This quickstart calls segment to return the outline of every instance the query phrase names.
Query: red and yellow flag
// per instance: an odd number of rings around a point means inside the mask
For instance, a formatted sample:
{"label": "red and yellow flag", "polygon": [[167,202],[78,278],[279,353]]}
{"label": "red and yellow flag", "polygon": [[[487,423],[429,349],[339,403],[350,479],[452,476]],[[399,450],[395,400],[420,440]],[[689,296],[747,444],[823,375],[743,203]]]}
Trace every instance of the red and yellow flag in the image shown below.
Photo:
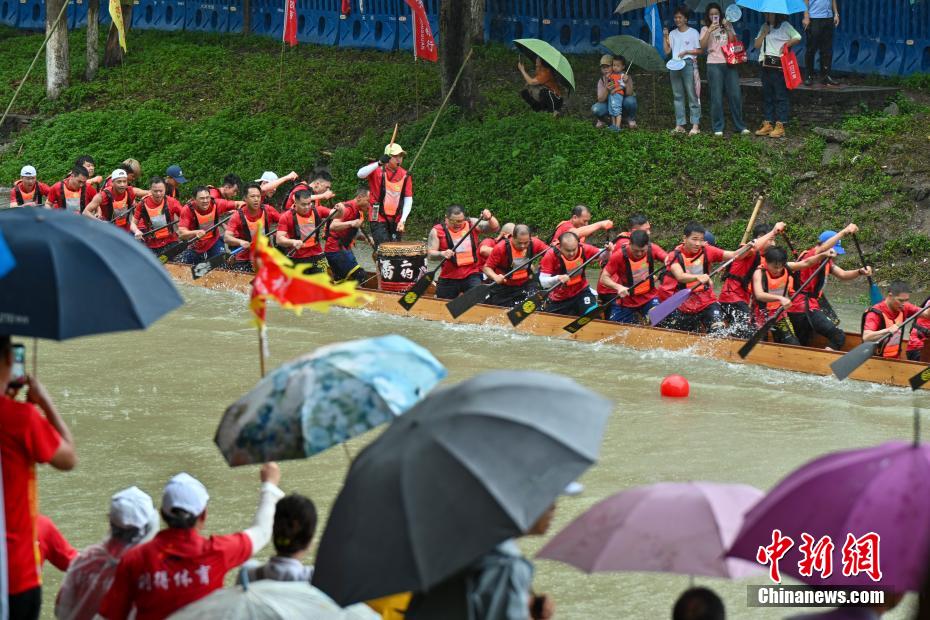
{"label": "red and yellow flag", "polygon": [[304,307],[321,312],[327,312],[332,304],[347,307],[361,307],[372,299],[356,290],[357,282],[353,281],[339,284],[332,284],[327,273],[311,274],[303,273],[311,266],[295,264],[278,250],[270,246],[266,236],[259,231],[252,249],[256,273],[253,282],[250,306],[260,327],[264,326],[267,299],[273,299],[283,307],[293,310],[299,315]]}

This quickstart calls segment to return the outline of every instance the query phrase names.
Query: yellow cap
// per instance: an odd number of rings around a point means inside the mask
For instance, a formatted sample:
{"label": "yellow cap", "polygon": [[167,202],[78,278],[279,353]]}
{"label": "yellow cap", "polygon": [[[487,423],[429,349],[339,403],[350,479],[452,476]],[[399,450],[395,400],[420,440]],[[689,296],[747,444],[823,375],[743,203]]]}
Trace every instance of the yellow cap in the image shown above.
{"label": "yellow cap", "polygon": [[395,156],[403,154],[406,154],[402,147],[396,143],[392,143],[385,146],[384,154],[390,156]]}
{"label": "yellow cap", "polygon": [[613,56],[609,54],[604,54],[600,59],[600,66],[605,66],[605,65],[609,66],[611,65],[613,60]]}

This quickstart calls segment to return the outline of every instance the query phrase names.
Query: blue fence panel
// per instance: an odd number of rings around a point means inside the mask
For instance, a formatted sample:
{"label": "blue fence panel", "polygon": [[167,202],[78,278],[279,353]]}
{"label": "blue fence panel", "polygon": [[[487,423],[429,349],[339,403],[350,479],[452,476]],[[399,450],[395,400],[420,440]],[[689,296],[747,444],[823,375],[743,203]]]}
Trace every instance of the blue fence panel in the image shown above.
{"label": "blue fence panel", "polygon": [[599,44],[602,39],[620,33],[620,22],[613,13],[616,4],[615,0],[542,0],[541,5],[540,37],[564,52],[571,53],[587,53],[599,50]]}
{"label": "blue fence panel", "polygon": [[98,21],[99,27],[101,32],[105,33],[112,21],[109,14],[108,2],[104,1],[99,3]]}
{"label": "blue fence panel", "polygon": [[18,12],[19,5],[18,0],[0,0],[0,24],[15,27],[17,26],[19,17]]}
{"label": "blue fence panel", "polygon": [[907,75],[918,72],[930,73],[930,2],[925,1],[917,3],[910,7],[907,24],[904,57],[901,73]]}
{"label": "blue fence panel", "polygon": [[80,28],[86,26],[87,18],[87,5],[85,0],[73,0],[69,3],[68,12],[68,25],[70,29]]}
{"label": "blue fence panel", "polygon": [[[401,2],[399,6],[400,13],[398,19],[398,49],[412,51],[413,47],[413,21],[410,10],[405,2]],[[434,41],[439,44],[439,20],[440,0],[423,0]]]}
{"label": "blue fence panel", "polygon": [[398,41],[398,26],[399,4],[402,0],[363,0],[364,13],[359,10],[359,0],[352,0],[352,10],[348,16],[341,16],[339,31],[339,46],[380,49],[386,51],[392,51],[397,49]]}
{"label": "blue fence panel", "polygon": [[297,36],[299,41],[323,45],[334,45],[338,42],[339,34],[341,0],[297,0],[298,30]]}
{"label": "blue fence panel", "polygon": [[232,33],[241,33],[243,28],[244,15],[243,13],[242,0],[227,0],[226,4],[227,16],[227,32]]}
{"label": "blue fence panel", "polygon": [[485,17],[485,40],[500,42],[512,46],[513,39],[526,38],[538,38],[540,34],[540,0],[488,0]]}
{"label": "blue fence panel", "polygon": [[164,11],[163,2],[160,0],[133,0],[132,24],[131,25],[132,29],[137,29],[144,30],[148,29],[157,30],[162,30]]}
{"label": "blue fence panel", "polygon": [[284,5],[283,0],[252,0],[251,5],[251,30],[252,34],[269,36],[281,39],[283,35],[284,15]]}
{"label": "blue fence panel", "polygon": [[45,30],[45,5],[44,0],[20,0],[18,11],[18,28],[28,30]]}
{"label": "blue fence panel", "polygon": [[213,32],[227,32],[228,12],[225,4],[218,3],[217,0],[186,0],[186,7],[184,29],[188,31]]}

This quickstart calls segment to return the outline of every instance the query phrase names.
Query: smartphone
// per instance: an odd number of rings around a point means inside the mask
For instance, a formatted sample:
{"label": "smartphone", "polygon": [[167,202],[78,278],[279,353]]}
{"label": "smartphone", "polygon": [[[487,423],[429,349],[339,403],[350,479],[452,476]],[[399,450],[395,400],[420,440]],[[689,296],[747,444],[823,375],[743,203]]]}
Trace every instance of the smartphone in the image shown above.
{"label": "smartphone", "polygon": [[716,14],[712,16],[712,22],[715,24],[719,24],[720,18],[721,17],[717,14]]}
{"label": "smartphone", "polygon": [[17,389],[25,385],[26,365],[26,347],[22,344],[13,344],[12,348],[13,356],[13,362],[12,366],[11,379],[8,386]]}

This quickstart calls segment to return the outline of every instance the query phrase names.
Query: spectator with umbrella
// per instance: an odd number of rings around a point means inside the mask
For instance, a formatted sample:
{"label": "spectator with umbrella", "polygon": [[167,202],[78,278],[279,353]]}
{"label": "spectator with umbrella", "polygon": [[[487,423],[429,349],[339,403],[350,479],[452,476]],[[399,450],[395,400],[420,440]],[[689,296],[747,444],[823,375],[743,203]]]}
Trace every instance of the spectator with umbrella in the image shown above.
{"label": "spectator with umbrella", "polygon": [[698,91],[699,77],[697,70],[697,56],[703,53],[698,32],[688,25],[689,9],[682,5],[675,9],[674,18],[676,27],[674,31],[663,30],[664,53],[672,55],[668,64],[673,92],[676,123],[673,133],[686,133],[685,124],[687,120],[685,103],[686,97],[692,126],[688,134],[693,136],[700,133],[699,125],[701,109]]}
{"label": "spectator with umbrella", "polygon": [[725,45],[738,40],[732,24],[724,18],[721,6],[715,2],[707,4],[704,21],[700,36],[700,42],[707,55],[707,71],[710,94],[712,129],[715,136],[722,136],[724,127],[723,97],[726,93],[727,102],[736,132],[745,135],[750,133],[743,120],[738,64],[729,64],[723,50]]}
{"label": "spectator with umbrella", "polygon": [[559,51],[544,41],[537,39],[518,39],[513,41],[518,50],[535,60],[535,71],[533,76],[529,75],[524,66],[522,60],[517,63],[526,85],[520,92],[521,96],[534,111],[550,112],[556,117],[564,104],[563,95],[575,89],[573,70],[567,60]]}

